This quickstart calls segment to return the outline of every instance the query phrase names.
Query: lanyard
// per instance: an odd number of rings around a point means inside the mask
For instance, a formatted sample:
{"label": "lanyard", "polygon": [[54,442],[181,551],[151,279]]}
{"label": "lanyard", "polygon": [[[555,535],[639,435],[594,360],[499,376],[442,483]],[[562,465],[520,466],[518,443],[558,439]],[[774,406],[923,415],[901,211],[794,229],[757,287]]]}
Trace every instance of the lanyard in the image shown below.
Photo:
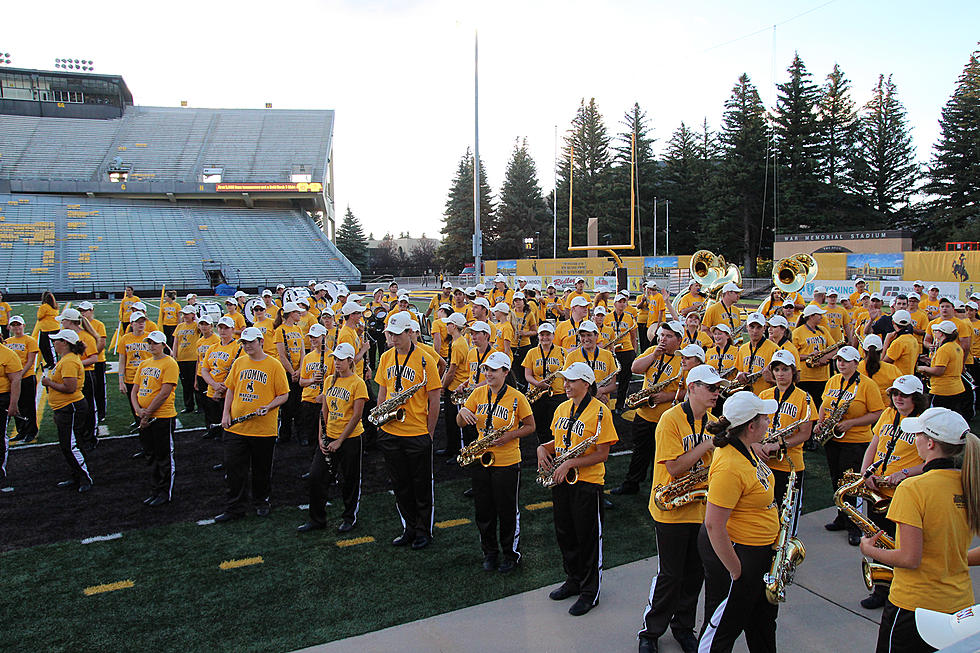
{"label": "lanyard", "polygon": [[[682,406],[690,426],[692,435],[695,433],[695,420],[692,408],[689,401],[684,401]],[[699,444],[704,441],[704,433],[707,421],[704,416],[701,418],[700,431],[695,445]]]}
{"label": "lanyard", "polygon": [[858,381],[860,376],[858,372],[855,371],[845,385],[843,376],[841,378],[840,389],[840,393],[836,399],[835,399],[830,408],[831,411],[835,410],[843,398],[844,394],[848,391],[850,387]]}
{"label": "lanyard", "polygon": [[482,365],[483,362],[489,355],[493,350],[488,344],[488,346],[485,353],[481,356],[477,349],[477,366],[476,375],[474,383],[479,383],[480,381]]}
{"label": "lanyard", "polygon": [[415,350],[415,344],[413,343],[403,363],[400,365],[398,361],[398,354],[396,349],[393,349],[394,353],[396,371],[395,390],[397,392],[402,390],[402,378],[404,367],[407,366],[409,360],[412,354]]}
{"label": "lanyard", "polygon": [[542,344],[538,346],[538,347],[542,363],[542,380],[549,374],[548,367],[548,357],[553,349],[553,346],[549,347],[548,354],[545,354]]}
{"label": "lanyard", "polygon": [[781,415],[781,407],[789,398],[793,393],[796,388],[795,384],[791,382],[784,394],[780,394],[777,386],[776,391],[777,409],[775,412],[772,425],[771,432],[774,432],[778,429]]}
{"label": "lanyard", "polygon": [[754,348],[750,345],[749,359],[748,366],[748,372],[750,375],[753,371],[753,365],[755,356],[761,346],[766,342],[766,338],[762,337],[759,342]]}
{"label": "lanyard", "polygon": [[571,435],[573,426],[578,420],[584,412],[587,407],[591,402],[592,398],[591,394],[587,394],[580,403],[577,409],[570,410],[569,421],[568,426],[563,438],[563,443],[566,450],[571,447]]}
{"label": "lanyard", "polygon": [[656,385],[659,381],[667,366],[664,360],[665,354],[661,354],[657,363],[658,367],[656,375],[654,377],[650,386]]}
{"label": "lanyard", "polygon": [[720,372],[723,368],[723,363],[728,350],[732,347],[730,339],[728,343],[723,350],[716,345],[715,348],[718,353],[718,368]]}
{"label": "lanyard", "polygon": [[584,347],[581,347],[580,350],[586,363],[590,366],[591,369],[595,370],[598,357],[599,353],[599,349],[600,348],[596,347],[595,354],[592,360],[590,362],[589,356]]}
{"label": "lanyard", "polygon": [[508,389],[507,383],[504,383],[491,403],[491,399],[492,391],[488,384],[487,389],[487,403],[489,407],[486,420],[484,426],[484,431],[491,429],[493,424],[492,420],[495,409]]}
{"label": "lanyard", "polygon": [[883,458],[871,465],[865,473],[865,478],[869,477],[880,467],[881,471],[884,472],[896,447],[899,436],[900,429],[899,424],[902,418],[901,413],[896,410],[895,417],[892,423],[892,429],[890,433],[890,438]]}
{"label": "lanyard", "polygon": [[619,337],[621,330],[622,318],[624,317],[624,313],[623,315],[614,312],[613,316],[614,318],[615,326],[614,333],[615,331],[615,336]]}

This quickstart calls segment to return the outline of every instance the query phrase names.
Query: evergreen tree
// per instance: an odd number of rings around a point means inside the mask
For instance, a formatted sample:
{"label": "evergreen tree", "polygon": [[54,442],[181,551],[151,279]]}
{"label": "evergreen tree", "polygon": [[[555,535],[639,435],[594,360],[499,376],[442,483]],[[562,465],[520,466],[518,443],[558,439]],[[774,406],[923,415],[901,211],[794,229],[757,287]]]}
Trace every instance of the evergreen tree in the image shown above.
{"label": "evergreen tree", "polygon": [[938,246],[947,241],[980,240],[980,49],[972,53],[959,79],[953,94],[942,110],[940,122],[940,137],[934,148],[933,159],[929,167],[929,181],[924,190],[937,198],[931,203],[930,229],[923,235],[929,244]]}
{"label": "evergreen tree", "polygon": [[744,260],[744,276],[754,276],[757,255],[771,252],[771,230],[762,230],[765,208],[764,193],[767,146],[765,109],[756,88],[747,74],[742,73],[734,87],[730,98],[726,101],[719,141],[722,149],[722,156],[712,186],[707,225],[701,230],[699,248],[706,247],[724,255],[731,261]]}
{"label": "evergreen tree", "polygon": [[891,78],[880,75],[871,99],[865,106],[859,122],[853,180],[855,189],[874,209],[885,216],[889,224],[896,225],[901,216],[896,213],[901,208],[906,208],[920,174],[904,108],[898,99],[896,87]]}
{"label": "evergreen tree", "polygon": [[552,216],[546,204],[538,181],[535,163],[528,150],[526,139],[515,144],[505,175],[505,179],[500,194],[500,202],[496,210],[497,243],[496,255],[503,259],[522,258],[527,254],[523,238],[546,235],[549,242],[552,229]]}
{"label": "evergreen tree", "polygon": [[[449,191],[444,216],[444,224],[441,230],[443,237],[440,253],[441,260],[446,270],[456,274],[468,262],[472,262],[472,238],[474,231],[474,166],[472,153],[468,147],[460,161]],[[494,214],[490,188],[482,160],[480,164],[480,206],[481,230],[484,235],[484,258],[492,258],[495,231]]]}
{"label": "evergreen tree", "polygon": [[821,154],[819,164],[822,181],[835,190],[841,190],[846,184],[846,180],[855,142],[857,125],[857,116],[854,103],[850,96],[850,82],[836,63],[832,72],[827,76],[825,84],[821,90],[819,102],[818,125],[822,142]]}
{"label": "evergreen tree", "polygon": [[364,235],[362,225],[348,206],[340,227],[336,235],[336,244],[338,248],[360,271],[365,272],[368,260],[367,244],[368,240]]}
{"label": "evergreen tree", "polygon": [[[682,122],[669,139],[663,163],[663,174],[662,197],[670,201],[670,215],[675,225],[683,225],[683,228],[674,230],[671,242],[674,252],[693,252],[700,248],[700,238],[703,205],[705,148],[710,147],[710,134],[708,140]],[[663,248],[665,233],[658,234],[658,245]],[[663,226],[665,231],[665,220]]]}
{"label": "evergreen tree", "polygon": [[[649,120],[644,110],[635,102],[620,122],[625,129],[618,134],[614,152],[614,164],[610,167],[606,176],[608,183],[604,186],[605,200],[606,232],[602,232],[603,225],[600,221],[600,241],[603,233],[608,233],[617,244],[629,242],[631,168],[633,185],[634,217],[638,227],[633,239],[637,247],[632,251],[624,252],[624,255],[638,255],[646,251],[652,251],[653,234],[652,221],[644,218],[652,215],[654,198],[658,191],[658,173],[653,151],[654,138],[650,134]],[[632,164],[635,139],[635,168]]]}

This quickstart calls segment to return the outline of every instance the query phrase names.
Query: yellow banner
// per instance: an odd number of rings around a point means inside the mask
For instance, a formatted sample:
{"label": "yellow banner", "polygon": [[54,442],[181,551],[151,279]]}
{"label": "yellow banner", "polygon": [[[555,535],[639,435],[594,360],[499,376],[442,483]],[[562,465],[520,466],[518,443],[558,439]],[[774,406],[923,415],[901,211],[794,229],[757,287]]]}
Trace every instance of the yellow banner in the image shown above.
{"label": "yellow banner", "polygon": [[944,251],[942,252],[905,252],[904,269],[906,280],[915,280],[919,279],[928,282],[949,282],[972,283],[980,285],[980,251]]}

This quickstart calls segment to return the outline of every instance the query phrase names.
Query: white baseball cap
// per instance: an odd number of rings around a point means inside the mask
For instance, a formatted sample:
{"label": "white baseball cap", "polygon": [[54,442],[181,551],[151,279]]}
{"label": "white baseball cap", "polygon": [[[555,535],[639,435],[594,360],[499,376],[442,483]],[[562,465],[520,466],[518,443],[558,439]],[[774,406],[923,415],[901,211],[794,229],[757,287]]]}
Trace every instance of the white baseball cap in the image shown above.
{"label": "white baseball cap", "polygon": [[980,292],[975,292],[970,294],[969,298],[975,300],[980,300]]}
{"label": "white baseball cap", "polygon": [[180,312],[183,314],[196,314],[196,310],[193,306],[189,305],[185,305],[187,306],[182,307]]}
{"label": "white baseball cap", "polygon": [[549,322],[543,322],[539,324],[537,331],[539,334],[543,332],[548,332],[553,334],[555,333],[555,329],[554,325]]}
{"label": "white baseball cap", "polygon": [[236,305],[237,305],[237,300],[233,297],[227,297],[224,302],[225,304]]}
{"label": "white baseball cap", "polygon": [[873,348],[880,350],[882,349],[883,345],[881,338],[876,334],[869,334],[863,339],[862,343],[862,347],[866,350]]}
{"label": "white baseball cap", "polygon": [[475,290],[479,292],[483,292],[485,293],[487,289],[486,284],[481,282],[482,283],[477,283],[474,287]]}
{"label": "white baseball cap", "polygon": [[659,287],[658,283],[654,280],[648,280],[645,284],[646,289],[647,288],[654,289],[660,288]]}
{"label": "white baseball cap", "polygon": [[864,292],[859,295],[859,301],[862,300],[866,298],[870,298],[871,296],[872,295],[866,292]]}
{"label": "white baseball cap", "polygon": [[782,306],[784,307],[795,308],[795,304],[794,300],[788,298],[783,301]]}
{"label": "white baseball cap", "polygon": [[72,308],[68,308],[63,310],[61,314],[56,319],[59,321],[67,320],[72,321],[81,321],[81,315],[79,311]]}
{"label": "white baseball cap", "polygon": [[903,375],[896,378],[889,390],[893,389],[905,394],[924,393],[924,386],[921,380],[917,377],[913,375]]}
{"label": "white baseball cap", "polygon": [[583,362],[575,362],[570,364],[567,368],[559,373],[565,380],[583,380],[590,384],[595,383],[595,376],[594,372],[590,366]]}
{"label": "white baseball cap", "polygon": [[282,309],[283,314],[288,314],[292,312],[298,312],[302,310],[297,303],[293,302],[286,302]]}
{"label": "white baseball cap", "polygon": [[695,367],[690,370],[685,381],[689,385],[695,382],[702,383],[708,385],[713,385],[719,383],[723,380],[716,370],[712,366],[703,364]]}
{"label": "white baseball cap", "polygon": [[805,317],[809,317],[815,314],[819,314],[821,315],[826,313],[826,311],[817,305],[813,304],[809,304],[804,308],[803,315]]}
{"label": "white baseball cap", "polygon": [[723,415],[730,423],[733,428],[746,423],[760,415],[767,415],[775,413],[778,408],[778,403],[773,399],[763,400],[753,393],[749,392],[737,392],[726,400],[722,411]]}
{"label": "white baseball cap", "polygon": [[976,301],[971,300],[966,302],[965,306],[971,309],[978,310],[979,307],[980,309],[980,304]]}
{"label": "white baseball cap", "polygon": [[130,323],[134,323],[140,319],[146,319],[145,313],[135,311],[130,314],[129,321]]}
{"label": "white baseball cap", "polygon": [[328,331],[326,327],[319,323],[315,323],[311,325],[307,335],[310,337],[321,337],[325,335]]}
{"label": "white baseball cap", "polygon": [[716,329],[724,332],[728,334],[728,335],[732,335],[732,331],[728,324],[720,323],[713,326],[712,329]]}
{"label": "white baseball cap", "polygon": [[345,359],[349,358],[353,359],[356,354],[352,345],[348,343],[340,343],[335,348],[330,355],[337,359]]}
{"label": "white baseball cap", "polygon": [[485,297],[478,297],[471,303],[475,306],[483,306],[487,311],[491,310],[489,302]]}
{"label": "white baseball cap", "polygon": [[384,331],[394,334],[400,334],[407,330],[412,329],[412,324],[414,321],[409,311],[402,311],[392,315]]}
{"label": "white baseball cap", "polygon": [[931,284],[928,289],[929,290],[940,290],[939,286],[936,284]]}
{"label": "white baseball cap", "polygon": [[91,302],[87,301],[83,301],[78,304],[78,309],[81,311],[93,310],[94,306]]}
{"label": "white baseball cap", "polygon": [[729,282],[724,285],[722,289],[722,293],[730,292],[734,292],[741,293],[742,289],[734,282]]}
{"label": "white baseball cap", "polygon": [[849,346],[845,346],[838,351],[835,357],[847,361],[859,361],[861,357],[860,354],[856,348]]}
{"label": "white baseball cap", "polygon": [[502,282],[506,283],[506,279],[503,275],[498,273],[494,278],[493,280],[495,283],[498,282]]}
{"label": "white baseball cap", "polygon": [[49,339],[54,340],[63,340],[72,344],[78,343],[80,339],[78,333],[70,329],[61,329],[61,330],[49,336]]}
{"label": "white baseball cap", "polygon": [[471,332],[484,332],[488,334],[492,333],[492,330],[490,326],[487,322],[478,320],[471,324],[469,328]]}
{"label": "white baseball cap", "polygon": [[261,297],[270,297],[274,296],[272,291],[268,289],[264,289],[261,294]]}
{"label": "white baseball cap", "polygon": [[585,331],[597,333],[599,332],[598,326],[593,321],[589,320],[583,320],[579,326],[577,331]]}
{"label": "white baseball cap", "polygon": [[213,325],[213,321],[211,317],[209,315],[205,314],[205,315],[199,317],[197,321],[198,324],[205,323],[211,325]]}
{"label": "white baseball cap", "polygon": [[770,366],[774,363],[780,363],[792,367],[796,367],[796,360],[792,353],[783,349],[775,351],[770,361]]}
{"label": "white baseball cap", "polygon": [[[980,631],[980,603],[951,614],[920,608],[915,608],[915,621],[918,632],[923,641],[937,649],[943,649]],[[902,421],[903,429],[906,422]]]}
{"label": "white baseball cap", "polygon": [[217,322],[217,326],[223,326],[231,328],[235,328],[235,323],[233,319],[227,316],[222,316]]}
{"label": "white baseball cap", "polygon": [[445,289],[452,289],[453,287],[452,283],[448,281],[444,281],[446,282],[443,282],[442,287]]}
{"label": "white baseball cap", "polygon": [[400,301],[406,301],[406,302],[410,301],[410,297],[409,293],[405,292],[400,292],[397,296],[397,300]]}
{"label": "white baseball cap", "polygon": [[502,352],[497,351],[490,354],[484,362],[484,365],[493,369],[499,369],[503,368],[510,369],[512,364],[510,358]]}
{"label": "white baseball cap", "polygon": [[615,297],[614,301],[628,301],[630,298],[630,294],[628,290],[622,290],[617,293]]}
{"label": "white baseball cap", "polygon": [[510,308],[507,304],[503,302],[499,302],[491,309],[495,312],[501,312],[507,314],[510,312]]}
{"label": "white baseball cap", "polygon": [[140,311],[145,313],[146,311],[146,305],[142,302],[136,302],[131,305],[132,310]]}
{"label": "white baseball cap", "polygon": [[452,324],[456,326],[461,328],[466,325],[466,320],[464,315],[455,311],[446,318],[440,318],[444,323],[448,324]]}
{"label": "white baseball cap", "polygon": [[763,326],[767,324],[766,318],[760,313],[753,313],[747,316],[746,323],[748,324],[752,324],[754,323]]}
{"label": "white baseball cap", "polygon": [[159,331],[153,331],[146,335],[146,339],[159,344],[166,342],[166,336],[163,332]]}
{"label": "white baseball cap", "polygon": [[824,286],[816,286],[813,291],[813,295],[820,294],[826,294],[828,289]]}
{"label": "white baseball cap", "polygon": [[689,287],[695,284],[696,284],[700,285],[700,281],[694,278],[691,278],[689,281]]}
{"label": "white baseball cap", "polygon": [[606,315],[608,311],[607,310],[606,308],[600,305],[601,306],[597,306],[594,310],[594,314],[597,315]]}
{"label": "white baseball cap", "polygon": [[957,332],[957,327],[952,321],[948,320],[944,320],[932,326],[932,331],[939,331],[947,334],[951,334]]}
{"label": "white baseball cap", "polygon": [[826,292],[827,297],[834,296],[839,296],[838,290],[835,288],[828,288]]}
{"label": "white baseball cap", "polygon": [[583,277],[578,277],[575,279],[575,283],[583,283],[585,282],[585,278]]}
{"label": "white baseball cap", "polygon": [[913,286],[923,286],[924,288],[924,282],[920,280],[917,280],[913,282]]}
{"label": "white baseball cap", "polygon": [[578,307],[580,306],[585,307],[589,307],[589,301],[584,297],[580,296],[576,296],[576,297],[572,299],[570,303],[570,307]]}
{"label": "white baseball cap", "polygon": [[343,306],[341,310],[342,314],[346,316],[363,312],[364,308],[357,303],[352,301],[347,301]]}
{"label": "white baseball cap", "polygon": [[342,296],[346,296],[350,294],[350,292],[345,284],[340,283],[336,285],[337,293],[338,297]]}
{"label": "white baseball cap", "polygon": [[789,329],[789,324],[785,318],[781,315],[777,315],[769,318],[768,322],[770,326],[775,326]]}
{"label": "white baseball cap", "polygon": [[861,279],[860,277],[856,279],[854,283],[856,285],[860,283],[866,283],[866,282],[862,277]]}
{"label": "white baseball cap", "polygon": [[237,300],[237,298],[241,298],[248,297],[248,295],[244,292],[240,290],[235,292],[234,296]]}
{"label": "white baseball cap", "polygon": [[691,358],[691,357],[698,358],[703,363],[705,360],[705,352],[698,344],[691,343],[682,348],[679,352],[681,356]]}
{"label": "white baseball cap", "polygon": [[909,311],[905,310],[897,310],[892,317],[893,322],[900,324],[909,324],[911,321],[911,316]]}
{"label": "white baseball cap", "polygon": [[526,299],[526,294],[520,291],[516,291],[512,296],[512,300],[517,299]]}
{"label": "white baseball cap", "polygon": [[661,328],[666,328],[675,333],[679,335],[683,335],[684,331],[684,326],[680,321],[676,320],[670,320],[662,323]]}
{"label": "white baseball cap", "polygon": [[476,295],[476,291],[475,287],[467,287],[464,289],[464,293],[468,296],[474,296]]}
{"label": "white baseball cap", "polygon": [[18,315],[13,315],[9,320],[9,324],[18,323],[22,324],[22,325],[26,324],[24,319],[22,316]]}
{"label": "white baseball cap", "polygon": [[966,434],[970,429],[969,425],[960,414],[950,409],[938,407],[933,407],[927,409],[917,417],[908,417],[901,422],[901,429],[907,433],[922,433],[932,438],[949,444],[956,445],[965,444]]}
{"label": "white baseball cap", "polygon": [[280,283],[281,284],[277,284],[276,289],[277,290],[283,290],[286,288],[285,285]]}
{"label": "white baseball cap", "polygon": [[331,317],[335,316],[335,312],[332,308],[328,307],[324,307],[320,312],[320,315],[327,315]]}
{"label": "white baseball cap", "polygon": [[325,291],[327,290],[327,286],[322,283],[318,283],[314,285],[314,291]]}
{"label": "white baseball cap", "polygon": [[189,293],[185,298],[185,301],[189,301],[193,298],[197,298],[197,295],[193,293]]}
{"label": "white baseball cap", "polygon": [[909,292],[907,295],[909,301],[919,301],[921,298],[918,292]]}
{"label": "white baseball cap", "polygon": [[874,292],[870,295],[870,299],[873,301],[884,301],[884,299],[879,293],[875,292]]}

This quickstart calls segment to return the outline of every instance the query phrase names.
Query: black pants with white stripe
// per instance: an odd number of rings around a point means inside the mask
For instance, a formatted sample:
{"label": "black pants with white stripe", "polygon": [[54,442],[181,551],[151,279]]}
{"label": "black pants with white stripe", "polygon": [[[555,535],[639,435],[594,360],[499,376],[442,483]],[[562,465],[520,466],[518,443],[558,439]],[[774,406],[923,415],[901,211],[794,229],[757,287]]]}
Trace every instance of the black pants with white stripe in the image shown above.
{"label": "black pants with white stripe", "polygon": [[475,509],[475,520],[480,536],[481,545],[484,556],[497,557],[502,552],[503,558],[517,562],[520,558],[519,548],[520,518],[518,495],[520,476],[520,467],[519,462],[509,466],[496,466],[484,467],[477,462],[471,465],[473,494]]}
{"label": "black pants with white stripe", "polygon": [[36,439],[38,432],[37,421],[36,390],[37,376],[33,375],[21,379],[21,392],[18,404],[19,415],[15,420],[19,441],[30,441]]}
{"label": "black pants with white stripe", "polygon": [[776,620],[779,608],[766,599],[763,577],[770,569],[774,553],[772,546],[748,546],[735,543],[734,548],[741,565],[741,576],[733,582],[729,572],[714,551],[707,534],[707,530],[702,526],[698,539],[698,545],[704,567],[705,587],[705,616],[709,615],[702,626],[702,632],[699,644],[699,653],[713,653],[730,652],[739,636],[744,632],[749,653],[776,653]]}
{"label": "black pants with white stripe", "polygon": [[[788,486],[789,476],[790,472],[776,470],[772,470],[774,477],[774,500],[777,506],[781,506]],[[798,528],[798,521],[800,516],[802,503],[805,474],[805,470],[797,470],[796,486],[799,491],[793,509],[794,516],[792,529],[790,531],[791,535],[796,536]]]}
{"label": "black pants with white stripe", "polygon": [[580,481],[574,484],[561,483],[552,489],[556,538],[561,554],[568,583],[579,588],[580,596],[594,604],[598,603],[603,565],[602,552],[602,527],[604,511],[601,485]]}
{"label": "black pants with white stripe", "polygon": [[195,407],[195,394],[194,387],[196,372],[196,361],[193,360],[189,361],[178,361],[179,375],[182,391],[183,404],[186,410],[193,411]]}
{"label": "black pants with white stripe", "polygon": [[410,436],[395,436],[381,429],[379,433],[378,445],[383,454],[387,471],[392,482],[397,508],[402,522],[404,533],[410,537],[427,536],[431,537],[432,533],[434,502],[434,484],[432,460],[432,440],[429,434]]}
{"label": "black pants with white stripe", "polygon": [[629,351],[620,351],[615,354],[620,366],[620,371],[617,376],[617,385],[616,408],[621,411],[629,390],[629,385],[632,378],[632,374],[631,367],[636,356],[635,352],[631,350]]}
{"label": "black pants with white stripe", "polygon": [[882,615],[876,648],[876,653],[930,653],[938,650],[926,643],[919,634],[915,619],[915,612],[897,607],[889,601],[886,601]]}
{"label": "black pants with white stripe", "polygon": [[88,410],[83,427],[84,437],[81,441],[84,448],[91,449],[95,447],[98,441],[97,434],[98,419],[97,406],[95,399],[95,387],[94,370],[89,370],[84,372],[83,397],[87,404]]}
{"label": "black pants with white stripe", "polygon": [[147,459],[147,463],[151,468],[151,496],[162,497],[168,501],[172,499],[175,473],[174,456],[174,433],[176,418],[158,418],[144,429],[139,430],[139,438]]}
{"label": "black pants with white stripe", "polygon": [[[311,522],[323,526],[326,522],[326,510],[325,505],[329,495],[329,489],[335,479],[339,474],[341,495],[344,505],[342,520],[354,524],[358,513],[361,487],[362,437],[348,437],[342,442],[338,451],[330,455],[329,462],[318,446],[315,449],[310,469],[310,492],[309,513]],[[333,440],[327,439],[328,444]]]}
{"label": "black pants with white stripe", "polygon": [[79,441],[83,434],[83,426],[88,408],[86,403],[83,399],[53,411],[54,420],[58,433],[60,449],[71,471],[73,479],[80,484],[89,484],[93,483],[84,452],[79,445]]}
{"label": "black pants with white stripe", "polygon": [[704,570],[697,543],[702,523],[669,523],[655,522],[659,568],[652,581],[647,606],[643,618],[644,624],[637,637],[655,640],[664,634],[669,626],[675,635],[686,633],[694,634],[696,608],[704,577]]}
{"label": "black pants with white stripe", "polygon": [[104,420],[107,415],[106,408],[107,408],[106,379],[106,362],[95,362],[93,372],[95,404],[99,420]]}
{"label": "black pants with white stripe", "polygon": [[7,413],[10,403],[10,392],[5,393],[0,393],[0,429],[0,462],[0,488],[6,484],[7,470],[7,465],[9,450],[7,431],[8,416]]}
{"label": "black pants with white stripe", "polygon": [[303,445],[307,445],[311,442],[316,442],[319,429],[320,417],[322,413],[322,405],[315,402],[305,401],[301,401],[298,408],[294,421],[294,432],[299,443]]}
{"label": "black pants with white stripe", "polygon": [[56,331],[42,331],[39,332],[38,344],[45,367],[53,367],[56,361],[56,357],[50,336],[58,332]]}
{"label": "black pants with white stripe", "polygon": [[632,425],[633,448],[626,476],[622,484],[624,488],[632,492],[636,492],[641,482],[646,478],[647,472],[655,462],[655,432],[657,423],[648,421],[635,414]]}
{"label": "black pants with white stripe", "polygon": [[556,409],[564,399],[563,395],[558,397],[546,395],[531,405],[535,423],[535,432],[537,436],[537,441],[539,445],[554,439],[551,429],[551,425]]}
{"label": "black pants with white stripe", "polygon": [[270,501],[272,472],[276,437],[254,436],[245,436],[226,431],[223,436],[224,454],[224,466],[228,488],[228,500],[225,512],[235,515],[240,515],[244,513],[249,503],[248,478],[251,471],[251,498],[258,504],[268,505]]}
{"label": "black pants with white stripe", "polygon": [[287,401],[281,405],[279,412],[279,427],[278,434],[279,440],[284,442],[292,439],[294,428],[294,421],[297,417],[301,403],[302,389],[297,380],[293,381],[290,376],[289,383],[289,392]]}

